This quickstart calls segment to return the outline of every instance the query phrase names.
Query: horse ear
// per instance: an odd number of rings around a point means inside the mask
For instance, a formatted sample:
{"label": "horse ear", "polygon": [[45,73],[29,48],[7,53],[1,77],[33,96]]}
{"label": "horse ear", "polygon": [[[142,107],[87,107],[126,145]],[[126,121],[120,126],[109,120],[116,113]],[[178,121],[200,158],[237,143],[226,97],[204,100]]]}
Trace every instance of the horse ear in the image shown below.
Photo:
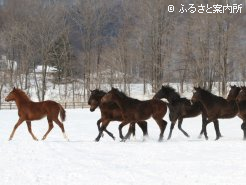
{"label": "horse ear", "polygon": [[198,88],[194,86],[194,90],[198,90]]}
{"label": "horse ear", "polygon": [[14,90],[17,88],[13,87],[13,91]]}

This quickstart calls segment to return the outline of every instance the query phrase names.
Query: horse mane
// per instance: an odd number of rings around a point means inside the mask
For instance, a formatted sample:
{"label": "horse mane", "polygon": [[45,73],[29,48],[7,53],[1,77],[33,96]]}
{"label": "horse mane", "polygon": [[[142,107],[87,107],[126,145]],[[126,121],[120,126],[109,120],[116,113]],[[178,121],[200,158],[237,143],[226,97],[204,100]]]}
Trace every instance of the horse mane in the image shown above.
{"label": "horse mane", "polygon": [[111,89],[115,91],[113,92],[116,93],[119,97],[123,99],[127,99],[129,101],[134,102],[139,101],[139,100],[132,98],[128,96],[123,92],[116,88]]}
{"label": "horse mane", "polygon": [[200,88],[201,93],[205,96],[206,96],[206,99],[209,95],[210,96],[213,98],[220,98],[221,100],[225,100],[223,97],[219,96],[216,95],[205,89]]}
{"label": "horse mane", "polygon": [[105,91],[97,89],[96,89],[91,92],[95,92],[101,95],[105,95],[107,93]]}
{"label": "horse mane", "polygon": [[179,93],[177,92],[176,91],[174,88],[168,85],[164,86],[162,86],[162,91],[167,91],[169,95],[172,99],[173,100],[177,100],[181,98]]}
{"label": "horse mane", "polygon": [[26,96],[28,95],[23,91],[20,89],[16,88],[12,91],[16,94],[18,94],[16,95],[22,98],[22,99],[27,101],[31,101],[32,100],[28,97],[30,96]]}

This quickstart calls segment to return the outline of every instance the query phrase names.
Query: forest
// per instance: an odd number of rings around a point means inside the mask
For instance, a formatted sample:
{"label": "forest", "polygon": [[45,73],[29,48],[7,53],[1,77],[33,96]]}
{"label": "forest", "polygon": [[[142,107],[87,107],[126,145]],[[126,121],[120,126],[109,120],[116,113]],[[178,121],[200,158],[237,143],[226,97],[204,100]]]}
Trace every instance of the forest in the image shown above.
{"label": "forest", "polygon": [[[81,96],[86,100],[90,89],[100,88],[105,84],[112,86],[120,84],[123,91],[130,95],[130,84],[143,84],[143,94],[145,94],[147,85],[151,86],[152,92],[156,92],[163,84],[178,83],[181,95],[185,90],[184,84],[188,83],[211,90],[217,83],[219,94],[223,95],[227,94],[227,84],[233,81],[244,83],[246,78],[246,0],[240,0],[125,0],[6,0],[2,0],[0,4],[0,53],[1,57],[0,62],[0,96],[15,86],[27,91],[34,89],[39,101],[46,99],[48,83],[52,84],[54,89],[62,84],[64,92],[82,90]],[[193,6],[197,8],[202,5],[213,8],[217,5],[233,7],[241,7],[241,12],[228,9],[221,13],[201,13],[197,11],[188,11],[181,13],[182,6],[188,8]],[[174,12],[168,11],[169,4],[175,7]],[[46,70],[52,67],[53,71]],[[36,70],[39,66],[40,70]]]}

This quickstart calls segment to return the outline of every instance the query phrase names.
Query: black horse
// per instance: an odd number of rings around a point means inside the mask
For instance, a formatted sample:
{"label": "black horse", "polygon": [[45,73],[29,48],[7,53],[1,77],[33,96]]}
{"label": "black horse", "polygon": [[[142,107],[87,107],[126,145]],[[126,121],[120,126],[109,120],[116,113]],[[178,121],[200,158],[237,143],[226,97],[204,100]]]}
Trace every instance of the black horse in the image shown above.
{"label": "black horse", "polygon": [[[178,119],[178,127],[182,132],[185,136],[189,137],[189,135],[182,128],[182,123],[184,118],[188,118],[195,117],[201,114],[202,114],[202,123],[206,123],[207,119],[207,115],[205,110],[200,102],[197,102],[193,104],[192,105],[190,100],[186,98],[181,98],[179,94],[175,91],[175,89],[167,85],[166,86],[162,86],[162,88],[157,92],[153,98],[158,99],[160,99],[164,98],[168,100],[169,104],[168,103],[169,111],[169,118],[171,122],[170,130],[168,138],[169,139],[171,138],[172,132],[172,131]],[[216,132],[216,139],[220,139],[221,135],[219,128],[218,120],[214,120],[214,125]],[[200,133],[200,137],[201,137],[203,133],[203,128]],[[208,138],[205,135],[206,139]]]}

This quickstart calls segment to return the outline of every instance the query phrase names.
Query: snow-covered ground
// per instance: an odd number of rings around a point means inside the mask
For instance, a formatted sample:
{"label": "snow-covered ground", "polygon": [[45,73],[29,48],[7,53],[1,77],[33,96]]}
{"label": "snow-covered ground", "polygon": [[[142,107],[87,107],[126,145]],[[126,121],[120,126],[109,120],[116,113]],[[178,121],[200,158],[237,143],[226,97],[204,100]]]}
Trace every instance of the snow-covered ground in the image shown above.
{"label": "snow-covered ground", "polygon": [[[218,141],[214,141],[215,133],[212,123],[208,127],[209,140],[201,139],[197,138],[201,128],[201,117],[184,120],[183,127],[191,136],[191,138],[187,138],[175,127],[171,141],[166,140],[169,130],[170,123],[166,116],[166,119],[169,123],[165,133],[165,142],[157,142],[159,130],[153,120],[149,120],[149,137],[143,142],[142,134],[139,128],[137,128],[136,138],[124,143],[120,142],[118,135],[118,123],[114,122],[109,125],[108,130],[112,131],[117,138],[115,142],[109,136],[105,135],[99,143],[94,142],[97,132],[96,122],[100,115],[99,111],[91,113],[88,109],[79,109],[75,110],[67,110],[67,119],[65,123],[65,128],[71,142],[66,142],[62,136],[60,129],[56,125],[45,141],[33,141],[24,123],[19,127],[12,141],[8,141],[9,135],[18,117],[16,110],[0,110],[0,185],[27,185],[31,184],[70,185],[80,184],[89,185],[191,185],[245,185],[246,179],[246,141],[242,140],[243,134],[240,128],[241,124],[241,120],[237,118],[226,120],[220,120],[220,124],[221,132],[224,137]],[[47,129],[47,125],[46,118],[42,120],[33,122],[33,131],[40,140]]]}

